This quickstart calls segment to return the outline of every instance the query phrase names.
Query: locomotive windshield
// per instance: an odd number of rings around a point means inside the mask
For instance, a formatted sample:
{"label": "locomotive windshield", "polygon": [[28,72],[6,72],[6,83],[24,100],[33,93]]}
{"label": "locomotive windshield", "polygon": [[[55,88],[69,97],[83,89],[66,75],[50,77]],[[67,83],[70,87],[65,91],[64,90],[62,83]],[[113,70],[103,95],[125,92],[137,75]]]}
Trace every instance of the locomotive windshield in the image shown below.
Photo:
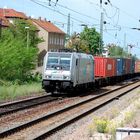
{"label": "locomotive windshield", "polygon": [[56,70],[54,69],[59,70],[70,70],[70,65],[71,55],[70,54],[68,55],[49,54],[48,56],[47,67],[48,70]]}

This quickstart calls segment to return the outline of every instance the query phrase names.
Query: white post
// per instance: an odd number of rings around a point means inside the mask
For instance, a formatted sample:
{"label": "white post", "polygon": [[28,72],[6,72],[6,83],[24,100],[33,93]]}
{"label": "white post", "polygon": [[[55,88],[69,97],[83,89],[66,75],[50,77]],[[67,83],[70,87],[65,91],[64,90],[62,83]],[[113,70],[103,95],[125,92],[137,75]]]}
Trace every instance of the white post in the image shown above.
{"label": "white post", "polygon": [[29,49],[29,27],[25,27],[26,30],[27,28],[27,49]]}

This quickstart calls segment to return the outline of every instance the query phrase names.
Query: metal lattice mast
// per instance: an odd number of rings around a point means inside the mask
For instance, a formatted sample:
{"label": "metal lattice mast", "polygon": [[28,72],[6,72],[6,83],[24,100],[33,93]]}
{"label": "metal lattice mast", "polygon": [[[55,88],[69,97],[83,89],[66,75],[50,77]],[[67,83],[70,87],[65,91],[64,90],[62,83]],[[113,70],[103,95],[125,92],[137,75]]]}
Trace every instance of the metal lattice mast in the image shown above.
{"label": "metal lattice mast", "polygon": [[67,36],[69,39],[70,35],[70,13],[69,12],[68,17],[67,30]]}

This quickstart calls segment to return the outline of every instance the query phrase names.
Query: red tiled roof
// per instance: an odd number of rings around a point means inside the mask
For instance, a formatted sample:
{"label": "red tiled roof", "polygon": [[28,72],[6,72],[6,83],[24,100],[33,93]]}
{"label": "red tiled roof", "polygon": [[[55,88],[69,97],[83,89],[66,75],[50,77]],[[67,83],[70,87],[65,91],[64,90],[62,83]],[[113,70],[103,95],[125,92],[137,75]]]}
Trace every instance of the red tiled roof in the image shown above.
{"label": "red tiled roof", "polygon": [[4,9],[0,8],[0,17],[11,18],[16,18],[27,19],[26,15],[24,13],[15,11],[14,9]]}
{"label": "red tiled roof", "polygon": [[65,33],[52,23],[47,21],[39,20],[33,19],[32,21],[34,22],[41,27],[47,31],[50,32],[56,33],[65,34]]}

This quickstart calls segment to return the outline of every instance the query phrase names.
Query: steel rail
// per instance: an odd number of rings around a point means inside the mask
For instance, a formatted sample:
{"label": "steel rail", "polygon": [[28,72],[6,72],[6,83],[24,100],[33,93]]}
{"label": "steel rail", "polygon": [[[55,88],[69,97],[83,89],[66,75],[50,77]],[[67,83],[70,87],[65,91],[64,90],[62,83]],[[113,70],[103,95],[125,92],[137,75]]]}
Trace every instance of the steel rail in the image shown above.
{"label": "steel rail", "polygon": [[42,95],[44,96],[34,97],[22,100],[12,102],[3,104],[0,105],[0,117],[4,115],[8,115],[8,114],[16,112],[21,110],[28,109],[32,107],[46,103],[48,103],[58,99],[57,97],[53,97],[50,95]]}

